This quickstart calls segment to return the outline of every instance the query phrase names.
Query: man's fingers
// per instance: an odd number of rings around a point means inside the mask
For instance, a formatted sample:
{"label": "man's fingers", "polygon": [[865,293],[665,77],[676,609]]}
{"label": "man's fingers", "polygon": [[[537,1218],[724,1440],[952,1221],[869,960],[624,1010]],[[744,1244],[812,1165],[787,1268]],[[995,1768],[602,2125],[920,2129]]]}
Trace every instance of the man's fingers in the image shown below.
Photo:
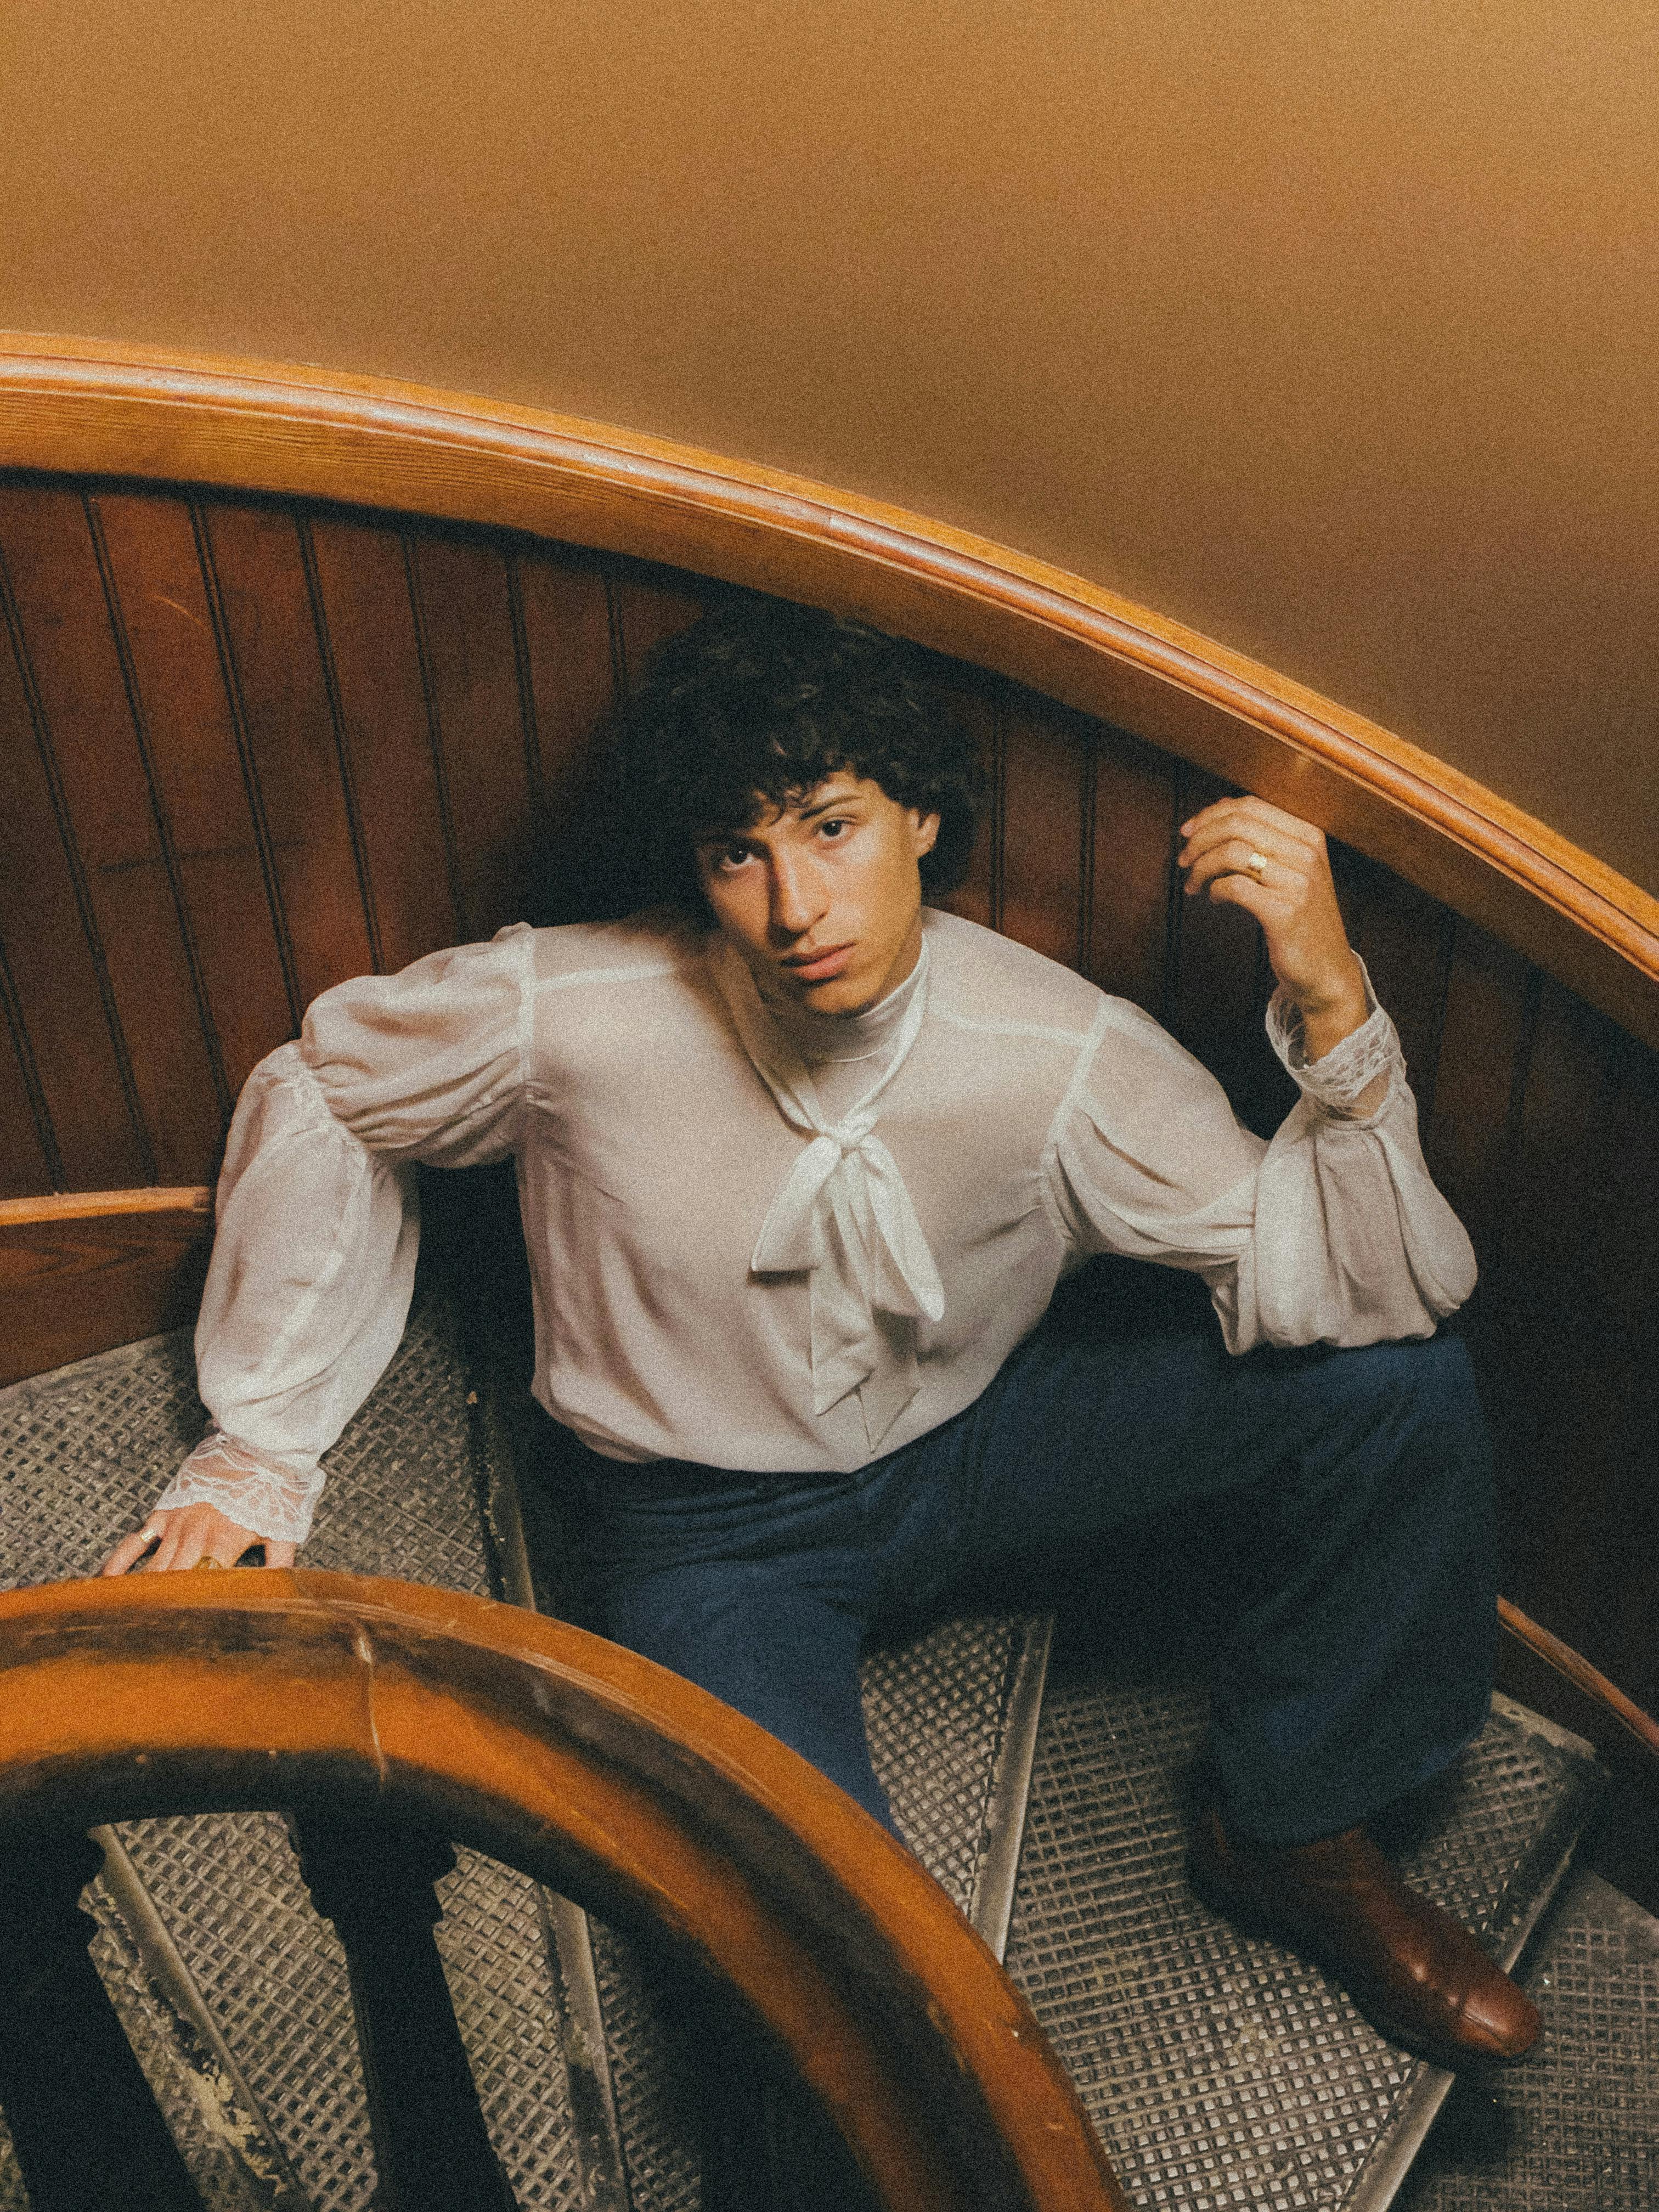
{"label": "man's fingers", "polygon": [[1283,897],[1247,875],[1224,872],[1209,884],[1208,896],[1211,904],[1233,903],[1252,915],[1267,930],[1270,931],[1288,919]]}
{"label": "man's fingers", "polygon": [[1219,800],[1200,811],[1182,825],[1182,835],[1188,839],[1267,831],[1300,850],[1322,854],[1326,840],[1317,826],[1250,794],[1241,798]]}
{"label": "man's fingers", "polygon": [[198,1537],[191,1549],[185,1528],[175,1521],[163,1534],[153,1557],[145,1563],[143,1571],[153,1572],[168,1571],[177,1567],[190,1565],[203,1547]]}
{"label": "man's fingers", "polygon": [[[297,1549],[294,1542],[261,1538],[209,1505],[198,1504],[156,1515],[114,1547],[100,1571],[109,1576],[126,1573],[142,1560],[142,1572],[193,1571],[206,1559],[221,1567],[232,1567],[251,1547],[263,1542],[268,1566],[285,1568],[294,1565]],[[145,1560],[142,1555],[154,1544],[154,1555]]]}
{"label": "man's fingers", "polygon": [[126,1573],[156,1539],[157,1531],[146,1526],[131,1534],[116,1545],[104,1562],[99,1572],[104,1576],[118,1576]]}
{"label": "man's fingers", "polygon": [[1198,854],[1187,866],[1186,891],[1191,896],[1224,875],[1237,875],[1293,899],[1305,891],[1309,880],[1305,855],[1288,857],[1243,839],[1230,838]]}

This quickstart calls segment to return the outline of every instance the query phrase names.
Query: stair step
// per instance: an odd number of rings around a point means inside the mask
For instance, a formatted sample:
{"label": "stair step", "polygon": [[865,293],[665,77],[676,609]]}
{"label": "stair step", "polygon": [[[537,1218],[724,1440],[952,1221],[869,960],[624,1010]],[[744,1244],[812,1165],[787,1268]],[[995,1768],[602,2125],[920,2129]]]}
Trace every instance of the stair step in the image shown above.
{"label": "stair step", "polygon": [[[1072,1654],[1043,1705],[1006,1962],[1068,2064],[1134,2202],[1156,2207],[1292,2206],[1383,2212],[1446,2093],[1450,2078],[1390,2050],[1314,1969],[1211,1916],[1185,1888],[1181,1789],[1202,1729],[1202,1699],[1192,1688],[1101,1671]],[[343,1963],[330,1929],[311,1913],[280,1821],[246,1815],[126,1823],[125,1844],[315,2212],[356,2212],[372,2192],[367,2125]],[[867,1662],[866,1704],[875,1758],[912,1847],[963,1909],[993,1927],[1007,1909],[994,1894],[1010,1835],[1006,1784],[1032,1755],[1018,1711],[1041,1668],[1042,1627],[1001,1616],[946,1622]],[[200,1426],[185,1338],[156,1340],[0,1394],[0,1585],[89,1571],[117,1532],[143,1511]],[[474,1589],[489,1586],[478,1500],[496,1480],[447,1309],[423,1301],[392,1368],[336,1450],[307,1564]],[[565,2097],[559,2002],[532,1883],[465,1851],[445,1887],[441,1941],[489,2120],[522,2206],[559,2208],[594,2201]],[[1405,1847],[1409,1875],[1510,1958],[1545,1905],[1595,1793],[1589,1748],[1501,1698],[1478,1743]],[[595,1924],[594,1952],[635,2212],[696,2212],[696,2172],[659,2021],[624,1941]],[[172,2014],[149,1988],[124,1923],[106,1898],[101,1964],[212,2206],[260,2206],[257,2153],[238,2165],[202,2113]],[[1492,2212],[1507,2199],[1413,2197],[1411,2212]],[[1505,2094],[1561,2098],[1531,2062],[1506,2076]],[[1542,1994],[1559,2007],[1564,2049],[1603,2019]],[[0,2139],[0,2212],[24,2201]],[[1583,1957],[1634,1972],[1607,1941],[1585,1936]],[[1601,2212],[1659,2200],[1585,2197]],[[1462,2185],[1442,2159],[1433,2186]]]}
{"label": "stair step", "polygon": [[1545,2020],[1543,2039],[1524,2065],[1455,2087],[1396,2204],[1395,2212],[1651,2212],[1659,2203],[1659,1922],[1592,1872],[1574,1870],[1528,1955],[1527,1984]]}
{"label": "stair step", "polygon": [[[1273,1944],[1242,1935],[1194,1898],[1183,1879],[1186,1822],[1181,1787],[1202,1737],[1203,1699],[1194,1690],[1101,1681],[1060,1671],[1044,1707],[1007,1965],[1066,2063],[1133,2202],[1210,2212],[1241,2205],[1383,2212],[1452,2079],[1387,2045],[1319,1971]],[[1487,1726],[1447,1785],[1425,1796],[1401,1863],[1413,1884],[1465,1921],[1500,1959],[1511,1960],[1554,1888],[1600,1789],[1589,1746],[1499,1697]]]}

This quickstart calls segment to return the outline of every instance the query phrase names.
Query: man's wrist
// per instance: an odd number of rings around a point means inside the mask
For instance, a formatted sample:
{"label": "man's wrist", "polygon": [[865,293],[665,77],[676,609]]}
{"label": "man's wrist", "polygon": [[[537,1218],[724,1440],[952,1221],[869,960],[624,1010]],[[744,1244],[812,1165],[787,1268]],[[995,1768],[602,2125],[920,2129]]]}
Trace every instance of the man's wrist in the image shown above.
{"label": "man's wrist", "polygon": [[1364,1024],[1371,1011],[1364,972],[1356,958],[1350,955],[1349,972],[1330,993],[1293,994],[1301,1019],[1304,1063],[1317,1061]]}

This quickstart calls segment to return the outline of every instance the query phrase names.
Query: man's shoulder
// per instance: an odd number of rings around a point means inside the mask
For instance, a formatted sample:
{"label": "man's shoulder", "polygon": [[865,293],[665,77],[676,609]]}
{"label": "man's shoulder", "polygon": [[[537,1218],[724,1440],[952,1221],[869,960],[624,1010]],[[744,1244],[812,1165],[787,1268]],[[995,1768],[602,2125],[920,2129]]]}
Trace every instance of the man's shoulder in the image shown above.
{"label": "man's shoulder", "polygon": [[927,908],[925,923],[932,973],[931,1001],[939,1012],[962,1025],[1016,1030],[1049,1030],[1081,1037],[1090,1031],[1106,1000],[1099,988],[1054,960],[995,931],[944,910]]}
{"label": "man's shoulder", "polygon": [[534,930],[534,972],[538,986],[555,989],[579,989],[589,984],[599,990],[701,970],[706,963],[707,933],[690,917],[672,907],[644,909],[617,921],[559,925]]}

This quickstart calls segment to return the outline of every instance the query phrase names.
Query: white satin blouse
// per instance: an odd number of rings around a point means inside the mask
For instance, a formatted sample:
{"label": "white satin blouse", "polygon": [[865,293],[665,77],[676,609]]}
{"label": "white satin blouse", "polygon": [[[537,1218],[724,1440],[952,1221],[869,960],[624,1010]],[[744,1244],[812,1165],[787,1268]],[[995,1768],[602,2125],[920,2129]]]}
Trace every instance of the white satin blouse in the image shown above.
{"label": "white satin blouse", "polygon": [[459,1166],[514,1157],[535,1290],[537,1398],[599,1453],[629,1462],[673,1457],[768,1473],[848,1471],[922,1434],[969,1404],[1041,1316],[1063,1270],[1103,1250],[1193,1269],[1207,1282],[1230,1349],[1425,1336],[1469,1294],[1475,1271],[1468,1237],[1428,1176],[1395,1033],[1381,1009],[1322,1060],[1301,1065],[1296,1009],[1274,1001],[1268,1031],[1303,1095],[1269,1145],[1239,1127],[1217,1081],[1143,1012],[1012,941],[952,915],[927,911],[918,967],[882,1005],[859,1017],[817,1017],[767,1001],[726,941],[667,915],[502,935],[335,988],[312,1006],[301,1038],[262,1061],[242,1092],[217,1193],[217,1234],[196,1340],[201,1393],[216,1424],[159,1503],[212,1502],[258,1534],[303,1540],[322,1480],[318,1464],[389,1361],[406,1320],[418,1238],[414,1162]]}

